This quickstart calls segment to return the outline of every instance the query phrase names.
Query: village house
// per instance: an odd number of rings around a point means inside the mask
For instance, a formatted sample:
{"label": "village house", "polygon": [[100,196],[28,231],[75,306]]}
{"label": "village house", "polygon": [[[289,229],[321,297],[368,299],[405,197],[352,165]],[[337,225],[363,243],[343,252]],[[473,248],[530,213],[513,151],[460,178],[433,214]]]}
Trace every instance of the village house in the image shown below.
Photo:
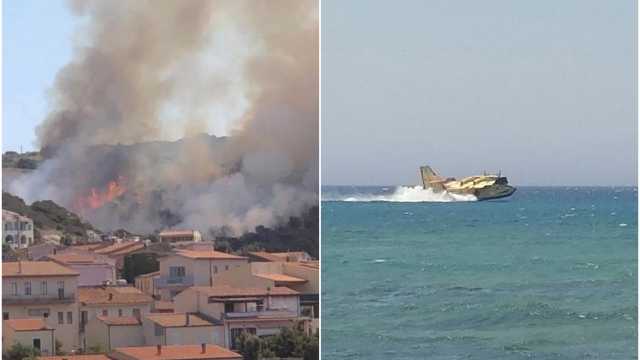
{"label": "village house", "polygon": [[78,286],[96,286],[111,283],[115,283],[116,275],[115,260],[102,255],[91,253],[80,253],[64,252],[48,256],[48,259],[55,262],[73,269],[79,273]]}
{"label": "village house", "polygon": [[178,293],[187,288],[193,286],[213,286],[216,278],[219,274],[247,263],[247,258],[212,250],[203,251],[189,250],[177,250],[174,254],[160,259],[160,275],[154,281],[154,287],[158,292],[162,300],[169,301],[173,299]]}
{"label": "village house", "polygon": [[129,255],[145,250],[145,244],[141,242],[122,242],[120,243],[108,243],[90,244],[70,246],[57,252],[56,254],[64,254],[68,253],[92,255],[98,255],[102,258],[107,258],[112,259],[115,265],[116,273],[122,270],[124,263],[124,258]]}
{"label": "village house", "polygon": [[145,244],[140,242],[124,242],[120,243],[115,243],[104,247],[100,247],[93,250],[96,254],[105,255],[115,260],[116,268],[117,272],[118,271],[122,270],[124,263],[124,258],[127,256],[145,249]]}
{"label": "village house", "polygon": [[50,240],[48,241],[30,246],[27,249],[27,256],[29,260],[39,261],[40,260],[45,260],[49,255],[53,255],[56,251],[64,247],[58,243]]}
{"label": "village house", "polygon": [[12,248],[26,248],[34,243],[34,227],[33,220],[28,217],[3,209],[2,214],[3,241]]}
{"label": "village house", "polygon": [[[153,301],[151,297],[130,286],[95,286],[93,287],[82,287],[78,289],[78,297],[80,316],[80,335],[82,347],[86,348],[101,341],[103,337],[100,333],[92,330],[100,329],[100,324],[92,324],[95,322],[105,322],[97,317],[102,316],[103,318],[122,317],[132,317],[140,320],[150,312]],[[95,333],[99,335],[94,338]]]}
{"label": "village house", "polygon": [[108,355],[113,360],[206,360],[242,360],[242,356],[239,354],[219,346],[212,344],[199,344],[197,345],[166,345],[131,347],[117,348]]}
{"label": "village house", "polygon": [[160,278],[160,271],[157,271],[149,273],[140,275],[134,278],[134,286],[142,292],[155,298],[160,296],[158,289],[155,286],[155,279]]}
{"label": "village house", "polygon": [[203,286],[194,286],[177,295],[174,301],[176,311],[182,313],[197,313],[207,319],[224,325],[224,346],[231,349],[238,349],[237,339],[243,331],[260,336],[269,336],[279,333],[283,327],[291,327],[304,320],[300,315],[299,293],[287,287],[275,287],[268,289],[245,287],[220,286],[211,287]]}
{"label": "village house", "polygon": [[24,319],[42,319],[48,328],[55,329],[56,338],[62,342],[62,350],[67,351],[78,347],[78,325],[77,286],[79,274],[72,269],[51,261],[19,261],[15,262],[3,263],[2,269],[3,291],[2,302],[3,320]]}
{"label": "village house", "polygon": [[196,230],[185,230],[167,229],[169,230],[164,230],[159,233],[159,237],[161,242],[171,243],[190,242],[202,242],[202,237],[200,232]]}
{"label": "village house", "polygon": [[48,326],[43,319],[35,318],[37,319],[15,319],[3,321],[2,344],[3,348],[7,349],[16,344],[20,344],[24,346],[29,346],[39,350],[42,355],[54,354],[55,350],[55,338],[54,329]]}
{"label": "village house", "polygon": [[144,333],[143,335],[141,319],[134,316],[106,316],[98,315],[95,321],[90,321],[86,327],[86,344],[87,348],[98,346],[108,352],[117,347],[140,346],[145,344]]}
{"label": "village house", "polygon": [[122,347],[116,348],[108,354],[76,355],[52,356],[43,356],[36,358],[40,360],[242,360],[242,355],[212,344],[197,344],[199,345],[142,346]]}
{"label": "village house", "polygon": [[146,316],[143,322],[145,345],[172,345],[208,343],[220,345],[224,345],[224,328],[222,322],[215,323],[206,319],[195,313],[169,313],[167,314],[157,313]]}
{"label": "village house", "polygon": [[301,314],[312,319],[312,328],[317,331],[319,324],[319,266],[317,261],[293,262],[273,261],[275,262],[253,262],[237,267],[219,275],[216,280],[218,285],[226,285],[233,286],[237,284],[265,289],[281,286],[285,286],[297,291],[300,295]]}

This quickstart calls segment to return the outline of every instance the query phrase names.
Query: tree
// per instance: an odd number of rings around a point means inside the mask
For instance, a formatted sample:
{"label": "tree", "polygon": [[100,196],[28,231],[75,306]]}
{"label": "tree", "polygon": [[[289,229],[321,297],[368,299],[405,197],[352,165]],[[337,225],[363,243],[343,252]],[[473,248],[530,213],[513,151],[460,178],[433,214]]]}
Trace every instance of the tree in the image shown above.
{"label": "tree", "polygon": [[3,360],[15,360],[34,359],[40,355],[40,351],[34,347],[28,346],[18,343],[17,343],[12,346],[4,351],[2,356]]}
{"label": "tree", "polygon": [[261,339],[255,335],[251,334],[247,332],[242,332],[238,338],[239,349],[238,349],[244,360],[258,360],[262,357],[261,350],[263,346]]}
{"label": "tree", "polygon": [[156,255],[151,253],[135,253],[125,257],[122,272],[122,278],[126,279],[128,283],[133,283],[135,278],[139,275],[153,272],[159,270],[159,264],[156,258]]}
{"label": "tree", "polygon": [[66,353],[62,350],[63,344],[59,339],[56,339],[55,342],[55,355],[66,355]]}
{"label": "tree", "polygon": [[300,341],[297,332],[289,328],[282,328],[280,333],[276,335],[269,339],[269,348],[279,357],[285,357],[294,356],[299,353],[297,350]]}
{"label": "tree", "polygon": [[308,338],[303,347],[303,360],[319,360],[319,339],[317,334]]}

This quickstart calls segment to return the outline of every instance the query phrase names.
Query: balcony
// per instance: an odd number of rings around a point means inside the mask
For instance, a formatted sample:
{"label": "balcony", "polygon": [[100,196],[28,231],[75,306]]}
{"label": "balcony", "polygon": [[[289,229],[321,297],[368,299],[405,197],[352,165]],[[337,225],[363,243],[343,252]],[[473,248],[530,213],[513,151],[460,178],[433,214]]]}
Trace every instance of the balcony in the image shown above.
{"label": "balcony", "polygon": [[75,294],[65,294],[64,296],[54,297],[31,296],[9,297],[3,297],[2,302],[3,305],[36,305],[59,304],[65,304],[74,303],[76,300]]}
{"label": "balcony", "polygon": [[155,279],[154,278],[154,283],[155,287],[159,288],[170,287],[177,286],[175,287],[180,287],[187,286],[185,287],[193,286],[194,282],[193,275],[187,275],[183,277],[175,277],[161,276]]}
{"label": "balcony", "polygon": [[237,319],[258,318],[274,318],[279,319],[286,318],[286,319],[298,317],[298,314],[294,311],[279,309],[275,309],[271,310],[261,310],[257,311],[237,312],[228,312],[224,313],[224,319],[231,320]]}

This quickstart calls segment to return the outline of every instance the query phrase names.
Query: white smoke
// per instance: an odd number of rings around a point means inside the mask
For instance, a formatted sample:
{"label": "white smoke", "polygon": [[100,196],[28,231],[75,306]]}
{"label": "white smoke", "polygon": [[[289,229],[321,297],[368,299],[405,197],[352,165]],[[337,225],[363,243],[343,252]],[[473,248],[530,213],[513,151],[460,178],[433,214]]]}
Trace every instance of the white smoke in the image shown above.
{"label": "white smoke", "polygon": [[340,199],[340,201],[355,202],[461,202],[476,201],[477,199],[474,195],[468,194],[466,195],[456,194],[444,191],[440,192],[435,192],[431,189],[425,189],[421,186],[400,186],[395,189],[393,193],[388,194],[351,196]]}
{"label": "white smoke", "polygon": [[[88,19],[71,62],[59,71],[51,93],[50,112],[37,129],[39,145],[48,159],[32,174],[12,182],[7,190],[29,201],[51,199],[72,210],[78,198],[107,187],[115,179],[120,179],[127,192],[118,200],[80,214],[102,230],[122,228],[135,232],[149,232],[169,226],[194,228],[203,231],[224,227],[236,235],[252,230],[256,225],[273,226],[318,203],[319,38],[317,1],[293,0],[266,2],[225,0],[153,1],[152,0],[72,1],[73,12]],[[227,129],[228,138],[194,136],[212,129]],[[185,135],[190,139],[173,143],[157,141],[173,141]]]}

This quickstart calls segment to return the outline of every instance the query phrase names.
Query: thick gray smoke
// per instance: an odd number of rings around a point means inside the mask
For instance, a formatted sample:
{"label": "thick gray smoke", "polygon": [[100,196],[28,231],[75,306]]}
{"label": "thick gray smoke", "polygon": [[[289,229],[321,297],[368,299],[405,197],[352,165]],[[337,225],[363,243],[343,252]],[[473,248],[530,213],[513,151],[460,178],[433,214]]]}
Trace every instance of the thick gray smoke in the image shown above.
{"label": "thick gray smoke", "polygon": [[[39,144],[47,159],[33,174],[12,183],[9,189],[29,201],[51,199],[78,211],[96,226],[105,230],[123,228],[139,232],[148,232],[169,226],[195,228],[203,230],[226,228],[237,234],[253,229],[257,225],[271,226],[318,203],[318,10],[316,1],[296,0],[265,2],[196,0],[182,1],[78,1],[71,4],[72,10],[86,22],[79,34],[73,61],[60,70],[51,93],[51,111],[37,130]],[[201,133],[226,128],[228,137],[206,136]]]}

